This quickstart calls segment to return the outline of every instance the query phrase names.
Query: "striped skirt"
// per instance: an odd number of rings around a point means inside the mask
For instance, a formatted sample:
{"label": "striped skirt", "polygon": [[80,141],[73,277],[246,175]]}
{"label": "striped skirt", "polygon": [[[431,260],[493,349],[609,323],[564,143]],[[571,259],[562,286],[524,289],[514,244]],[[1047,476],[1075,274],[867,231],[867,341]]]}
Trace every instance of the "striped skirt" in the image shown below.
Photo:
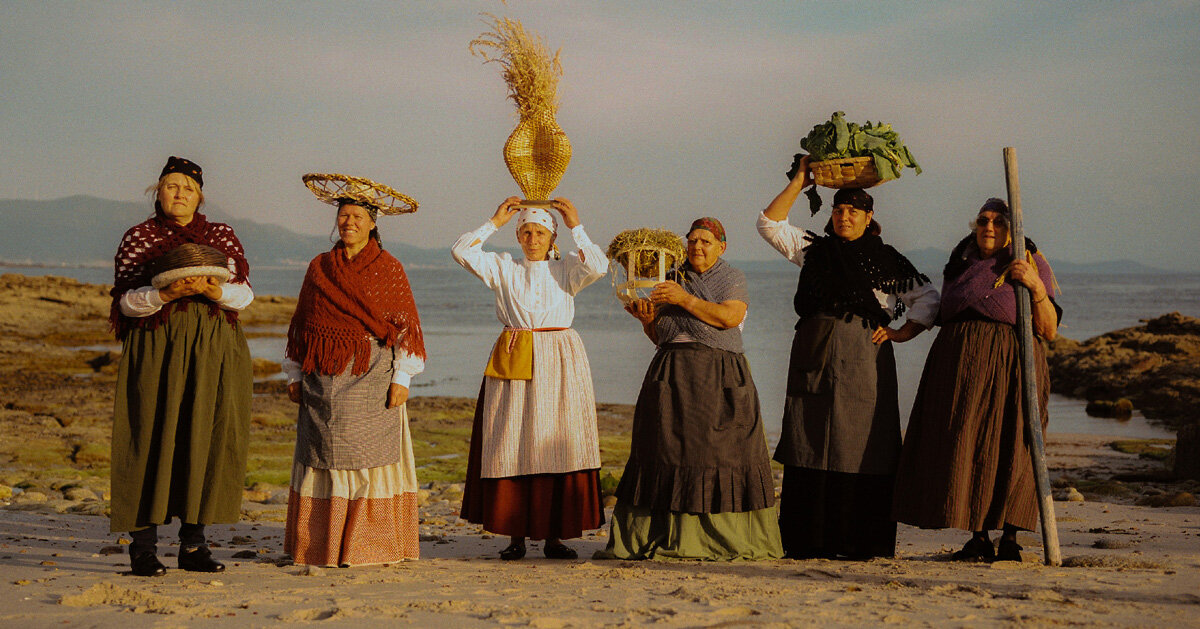
{"label": "striped skirt", "polygon": [[[973,320],[949,323],[940,330],[930,350],[916,396],[901,455],[895,489],[893,516],[899,521],[925,528],[955,528],[973,531],[1000,529],[1006,524],[1032,531],[1039,518],[1021,400],[1020,354],[1016,332],[1012,325],[989,321]],[[1050,383],[1044,347],[1039,341],[1034,349],[1042,426],[1046,426]]]}
{"label": "striped skirt", "polygon": [[[294,462],[290,487],[284,547],[297,564],[326,566],[392,563],[419,558],[419,546],[417,485],[411,447],[406,438],[402,450],[408,454],[397,463],[364,469],[344,470],[314,468]],[[408,435],[406,406],[401,406],[404,436]]]}

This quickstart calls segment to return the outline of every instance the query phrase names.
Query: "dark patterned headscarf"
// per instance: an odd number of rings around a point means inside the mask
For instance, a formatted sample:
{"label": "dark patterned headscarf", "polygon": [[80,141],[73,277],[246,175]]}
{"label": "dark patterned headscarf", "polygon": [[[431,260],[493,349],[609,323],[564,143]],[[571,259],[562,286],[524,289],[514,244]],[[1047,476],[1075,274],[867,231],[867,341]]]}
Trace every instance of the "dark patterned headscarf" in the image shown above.
{"label": "dark patterned headscarf", "polygon": [[693,221],[687,233],[689,234],[696,229],[704,229],[709,231],[715,235],[721,242],[726,242],[726,235],[722,224],[716,218],[708,217],[703,217]]}
{"label": "dark patterned headscarf", "polygon": [[844,188],[838,190],[835,194],[833,200],[833,206],[847,204],[866,212],[873,212],[873,198],[864,190],[860,188]]}
{"label": "dark patterned headscarf", "polygon": [[203,189],[203,175],[201,167],[187,159],[175,156],[170,156],[167,162],[164,166],[160,175],[160,179],[165,176],[172,173],[179,173],[187,176],[195,180],[199,187]]}

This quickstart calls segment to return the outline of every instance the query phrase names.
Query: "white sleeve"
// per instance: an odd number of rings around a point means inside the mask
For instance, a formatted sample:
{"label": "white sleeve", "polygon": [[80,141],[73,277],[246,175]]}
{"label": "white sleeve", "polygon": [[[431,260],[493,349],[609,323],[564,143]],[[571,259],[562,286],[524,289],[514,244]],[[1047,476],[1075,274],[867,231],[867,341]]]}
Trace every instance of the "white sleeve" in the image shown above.
{"label": "white sleeve", "polygon": [[394,372],[392,382],[409,389],[412,377],[420,373],[424,370],[425,364],[424,360],[405,351],[397,349],[394,353],[393,368]]}
{"label": "white sleeve", "polygon": [[803,265],[804,250],[811,241],[804,231],[792,225],[785,220],[781,221],[775,221],[765,216],[765,212],[761,212],[755,225],[761,237],[788,260],[799,266]]}
{"label": "white sleeve", "polygon": [[289,385],[293,383],[301,381],[303,377],[302,368],[301,364],[289,358],[285,357],[281,363],[281,369],[287,376],[287,380]]}
{"label": "white sleeve", "polygon": [[126,291],[119,300],[120,311],[126,316],[140,318],[152,315],[159,311],[165,303],[161,298],[158,290],[152,286],[143,286],[143,287]]}
{"label": "white sleeve", "polygon": [[222,309],[229,310],[240,311],[246,308],[253,301],[254,297],[253,291],[248,284],[238,283],[227,283],[222,286],[222,297],[216,302]]}
{"label": "white sleeve", "polygon": [[567,255],[564,259],[567,266],[567,277],[570,295],[576,294],[585,287],[598,280],[608,272],[609,262],[603,250],[592,242],[584,230],[583,225],[578,225],[571,229],[571,233],[578,250]]}
{"label": "white sleeve", "polygon": [[489,220],[475,230],[465,233],[452,245],[451,252],[455,261],[480,279],[490,288],[495,288],[501,275],[500,262],[500,256],[494,253],[483,251],[482,245],[498,228]]}
{"label": "white sleeve", "polygon": [[931,283],[926,283],[920,286],[916,286],[908,291],[896,295],[908,308],[906,319],[923,325],[927,329],[931,329],[940,305],[940,297],[938,292]]}

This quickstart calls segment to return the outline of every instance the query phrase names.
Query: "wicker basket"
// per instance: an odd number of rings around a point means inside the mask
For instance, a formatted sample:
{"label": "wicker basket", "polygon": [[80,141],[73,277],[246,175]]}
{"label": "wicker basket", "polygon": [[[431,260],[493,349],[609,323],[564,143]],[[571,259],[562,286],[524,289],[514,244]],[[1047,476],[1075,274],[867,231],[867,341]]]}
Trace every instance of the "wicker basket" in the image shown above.
{"label": "wicker basket", "polygon": [[810,163],[809,167],[813,175],[816,185],[835,189],[848,188],[867,188],[872,187],[882,182],[874,166],[874,157],[866,156],[823,161]]}
{"label": "wicker basket", "polygon": [[566,135],[556,122],[553,112],[545,112],[537,117],[523,117],[506,142],[503,151],[505,164],[526,198],[522,205],[547,204],[551,194],[562,178],[571,158],[571,145]]}
{"label": "wicker basket", "polygon": [[151,272],[154,273],[150,283],[157,289],[165,288],[175,281],[183,278],[201,276],[215,277],[225,283],[232,275],[228,267],[228,259],[225,254],[214,248],[204,245],[192,243],[185,243],[156,258],[151,264]]}

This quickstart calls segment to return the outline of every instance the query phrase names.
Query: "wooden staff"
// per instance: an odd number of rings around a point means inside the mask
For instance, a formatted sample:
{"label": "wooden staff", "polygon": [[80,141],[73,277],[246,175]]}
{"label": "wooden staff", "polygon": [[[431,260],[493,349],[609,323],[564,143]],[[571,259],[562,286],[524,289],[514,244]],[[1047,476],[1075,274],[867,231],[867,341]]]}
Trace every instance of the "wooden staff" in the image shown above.
{"label": "wooden staff", "polygon": [[[1031,294],[1026,286],[1014,281],[1021,361],[1022,379],[1022,404],[1036,485],[1040,514],[1045,564],[1051,566],[1062,565],[1054,507],[1045,459],[1045,452],[1037,385],[1032,318]],[[1011,217],[1014,260],[1026,259],[1026,252],[1015,147],[1004,147],[1003,156]]]}

